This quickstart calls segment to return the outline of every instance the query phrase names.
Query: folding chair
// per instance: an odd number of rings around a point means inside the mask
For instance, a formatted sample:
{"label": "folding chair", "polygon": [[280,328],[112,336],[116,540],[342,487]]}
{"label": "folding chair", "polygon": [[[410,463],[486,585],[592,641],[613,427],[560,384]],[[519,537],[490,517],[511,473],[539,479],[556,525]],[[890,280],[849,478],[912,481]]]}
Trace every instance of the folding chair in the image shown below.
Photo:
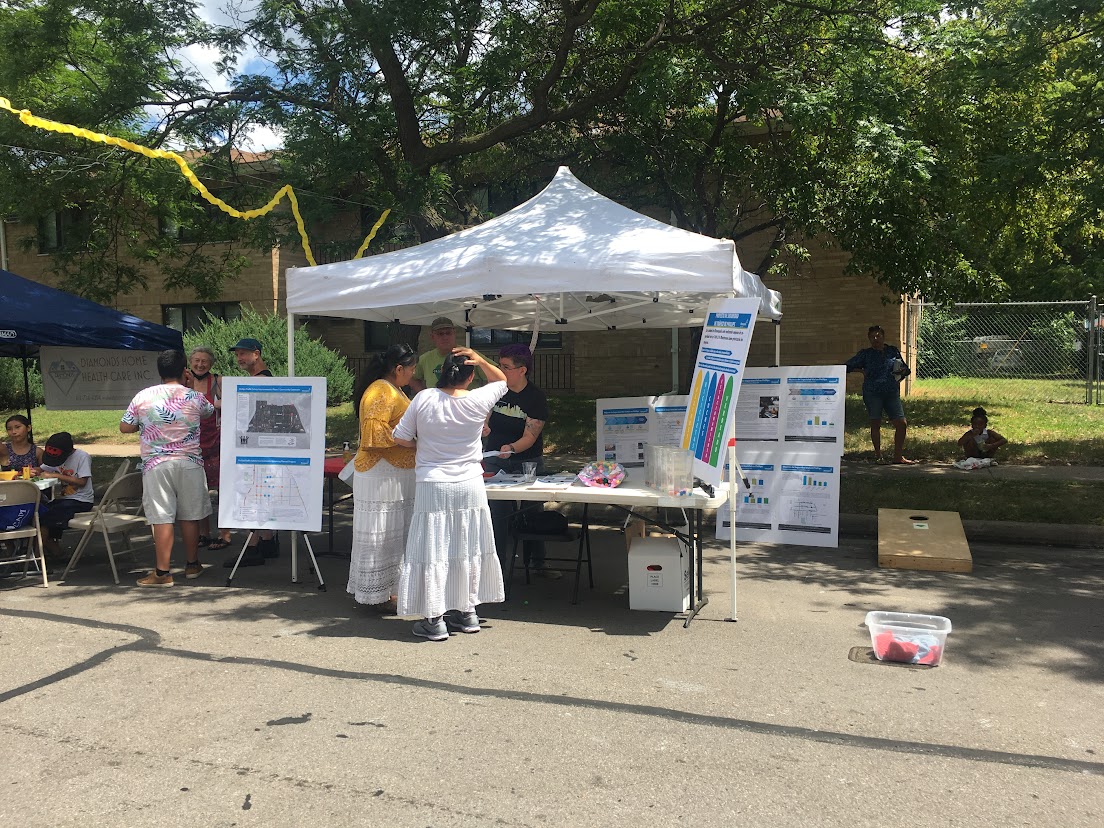
{"label": "folding chair", "polygon": [[[526,531],[523,527],[523,521],[526,510],[517,511],[511,518],[509,532],[513,540],[511,556],[505,589],[505,598],[509,600],[516,560],[524,541],[540,541],[546,543],[568,543],[577,544],[577,553],[575,557],[545,557],[545,562],[562,563],[569,564],[564,567],[545,567],[560,572],[574,572],[575,576],[571,604],[577,604],[581,573],[584,563],[587,567],[589,587],[594,588],[588,521],[588,504],[584,504],[580,528],[569,527],[562,533],[542,533]],[[523,553],[523,565],[525,569],[526,584],[530,583],[530,566]]]}
{"label": "folding chair", "polygon": [[[130,534],[138,529],[149,528],[146,518],[141,514],[142,482],[142,472],[130,472],[118,477],[111,483],[97,507],[91,511],[77,515],[69,521],[68,528],[82,530],[83,533],[60,579],[64,580],[79,560],[95,531],[99,530],[103,537],[106,551],[115,582],[118,586],[120,580],[115,561],[116,556],[126,553],[136,558],[135,551],[130,544]],[[123,549],[115,551],[111,543],[111,535],[122,535]],[[151,540],[153,536],[150,528]]]}
{"label": "folding chair", "polygon": [[47,569],[41,535],[38,512],[41,495],[40,489],[32,483],[18,480],[0,482],[0,506],[24,506],[32,509],[32,517],[29,524],[21,528],[4,531],[0,531],[0,541],[36,539],[38,547],[37,557],[34,553],[34,542],[24,544],[24,550],[15,557],[3,561],[4,565],[24,564],[24,574],[26,574],[28,563],[35,563],[41,571],[44,586],[48,586]]}

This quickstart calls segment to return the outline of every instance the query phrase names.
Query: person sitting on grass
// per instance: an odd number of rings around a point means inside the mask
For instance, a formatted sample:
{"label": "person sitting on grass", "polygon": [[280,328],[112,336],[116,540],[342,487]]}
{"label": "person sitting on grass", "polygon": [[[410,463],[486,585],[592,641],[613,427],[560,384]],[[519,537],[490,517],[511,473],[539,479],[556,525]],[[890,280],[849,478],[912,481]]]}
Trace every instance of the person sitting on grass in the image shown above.
{"label": "person sitting on grass", "polygon": [[60,540],[71,519],[77,514],[91,510],[94,504],[91,463],[91,457],[87,452],[75,448],[71,434],[66,431],[50,435],[44,447],[41,466],[35,476],[56,479],[60,486],[52,500],[46,503],[40,515],[40,521],[44,549],[47,555],[59,562],[63,557]]}
{"label": "person sitting on grass", "polygon": [[992,459],[996,451],[1009,442],[1002,435],[988,428],[988,421],[986,409],[977,406],[971,414],[971,428],[958,441],[958,445],[963,449],[965,458]]}

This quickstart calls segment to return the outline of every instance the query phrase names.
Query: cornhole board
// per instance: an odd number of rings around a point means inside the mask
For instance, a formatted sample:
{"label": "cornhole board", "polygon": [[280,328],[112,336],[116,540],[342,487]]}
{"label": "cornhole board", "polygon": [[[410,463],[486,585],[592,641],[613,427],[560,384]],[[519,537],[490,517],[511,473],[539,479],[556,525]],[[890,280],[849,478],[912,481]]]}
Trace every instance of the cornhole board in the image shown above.
{"label": "cornhole board", "polygon": [[896,509],[878,509],[878,562],[880,567],[906,569],[972,573],[972,557],[958,512]]}

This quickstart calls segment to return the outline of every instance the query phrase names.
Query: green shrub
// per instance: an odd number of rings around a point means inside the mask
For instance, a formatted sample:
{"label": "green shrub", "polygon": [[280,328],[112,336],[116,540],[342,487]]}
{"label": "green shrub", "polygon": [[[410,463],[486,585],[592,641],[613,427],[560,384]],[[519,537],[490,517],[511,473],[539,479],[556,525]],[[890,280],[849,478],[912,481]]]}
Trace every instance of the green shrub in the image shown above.
{"label": "green shrub", "polygon": [[[210,319],[202,329],[184,335],[185,352],[201,344],[212,348],[216,355],[215,372],[232,376],[242,375],[229,348],[242,338],[254,338],[262,343],[262,358],[275,376],[287,376],[287,318],[275,315],[262,315],[246,307],[239,319],[229,320]],[[303,377],[327,377],[327,403],[332,406],[351,400],[354,379],[346,364],[345,358],[311,337],[306,327],[298,327],[295,332],[296,375]]]}
{"label": "green shrub", "polygon": [[[23,371],[23,361],[19,358],[0,358],[0,410],[5,411],[17,412],[26,410],[25,391]],[[32,407],[42,404],[44,400],[41,374],[39,370],[37,357],[27,360],[27,365]]]}

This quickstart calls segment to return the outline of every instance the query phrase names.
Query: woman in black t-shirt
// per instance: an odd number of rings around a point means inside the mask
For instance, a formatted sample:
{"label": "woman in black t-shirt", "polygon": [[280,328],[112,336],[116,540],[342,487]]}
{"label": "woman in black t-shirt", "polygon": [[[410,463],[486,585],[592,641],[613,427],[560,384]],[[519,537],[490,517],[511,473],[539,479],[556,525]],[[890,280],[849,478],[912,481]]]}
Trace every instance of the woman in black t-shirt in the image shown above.
{"label": "woman in black t-shirt", "polygon": [[[523,462],[536,462],[538,473],[543,472],[543,429],[548,417],[547,399],[543,391],[527,379],[532,366],[532,353],[526,345],[505,345],[499,352],[498,365],[506,375],[508,391],[492,409],[485,432],[485,446],[488,451],[497,449],[503,454],[485,459],[484,464],[488,472],[521,473]],[[490,503],[497,547],[504,574],[508,573],[512,542],[508,535],[509,518],[517,509],[514,502],[497,500]],[[525,558],[531,567],[547,577],[558,578],[561,573],[544,569],[545,548],[542,542],[525,542]]]}

